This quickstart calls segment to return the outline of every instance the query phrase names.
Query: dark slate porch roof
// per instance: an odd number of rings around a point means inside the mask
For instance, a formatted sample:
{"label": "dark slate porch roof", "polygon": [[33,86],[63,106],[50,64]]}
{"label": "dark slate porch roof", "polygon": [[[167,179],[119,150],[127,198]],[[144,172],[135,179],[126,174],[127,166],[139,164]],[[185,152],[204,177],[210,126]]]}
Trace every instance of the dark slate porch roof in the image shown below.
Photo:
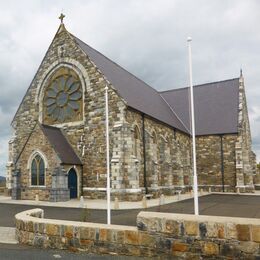
{"label": "dark slate porch roof", "polygon": [[[147,84],[130,73],[117,64],[76,37],[72,35],[79,46],[116,89],[121,97],[126,101],[128,106],[186,133],[190,134],[189,111],[189,92],[188,88],[176,89],[162,92],[158,92]],[[224,134],[231,133],[237,133],[238,129],[238,118],[239,78],[194,86],[194,94],[196,131],[196,135]]]}
{"label": "dark slate porch roof", "polygon": [[[195,123],[196,135],[222,134],[229,133],[238,133],[238,118],[239,96],[239,78],[205,84],[194,86],[194,95],[195,117]],[[189,88],[183,88],[181,89],[177,89],[161,92],[161,94],[184,123],[188,129],[190,129],[189,100],[189,94],[190,96]]]}
{"label": "dark slate porch roof", "polygon": [[67,140],[60,129],[55,127],[44,125],[40,125],[44,134],[47,138],[55,151],[63,164],[79,165],[83,165],[81,161]]}

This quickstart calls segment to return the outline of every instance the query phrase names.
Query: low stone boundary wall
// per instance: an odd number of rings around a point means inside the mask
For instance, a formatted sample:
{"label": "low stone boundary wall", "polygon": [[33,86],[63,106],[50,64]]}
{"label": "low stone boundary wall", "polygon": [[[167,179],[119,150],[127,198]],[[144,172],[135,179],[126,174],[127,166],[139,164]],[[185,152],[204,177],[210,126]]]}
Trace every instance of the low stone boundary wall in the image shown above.
{"label": "low stone boundary wall", "polygon": [[0,186],[0,195],[6,194],[5,193],[5,189],[7,188],[3,187]]}
{"label": "low stone boundary wall", "polygon": [[19,213],[15,216],[16,220],[16,235],[19,243],[37,246],[38,247],[76,250],[100,254],[111,254],[156,257],[163,259],[255,259],[260,259],[260,219],[254,219],[189,215],[149,212],[140,212],[137,217],[137,227],[78,222],[47,219],[43,218],[44,212],[40,209],[34,209]]}
{"label": "low stone boundary wall", "polygon": [[160,249],[182,259],[201,259],[259,259],[255,257],[258,256],[260,260],[260,219],[226,217],[206,216],[199,216],[183,214],[169,214],[161,213],[141,212],[137,218],[137,225],[139,230],[147,232],[149,234],[153,234],[157,242],[160,241],[161,246]]}

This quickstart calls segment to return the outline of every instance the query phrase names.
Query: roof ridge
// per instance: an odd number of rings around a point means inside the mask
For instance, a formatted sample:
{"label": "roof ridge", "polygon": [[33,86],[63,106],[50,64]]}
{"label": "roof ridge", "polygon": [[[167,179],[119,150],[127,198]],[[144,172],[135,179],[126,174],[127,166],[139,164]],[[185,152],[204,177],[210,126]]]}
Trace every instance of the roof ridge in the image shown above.
{"label": "roof ridge", "polygon": [[187,127],[181,119],[170,105],[162,95],[163,94],[159,94],[164,101],[170,109],[172,112],[177,118],[188,132],[190,134],[191,134],[190,131],[191,130],[187,128]]}
{"label": "roof ridge", "polygon": [[130,72],[126,69],[102,53],[94,48],[77,37],[70,33],[73,37],[80,41],[84,44],[86,45],[95,51],[114,64],[118,67],[122,69],[128,73],[135,78],[143,83],[154,91],[158,93],[160,93],[157,89],[151,86],[143,80],[138,77],[131,72]]}
{"label": "roof ridge", "polygon": [[[216,81],[212,82],[209,82],[201,84],[197,84],[192,87],[202,87],[202,86],[214,84],[224,82],[236,80],[239,80],[239,77],[234,78],[230,79]],[[163,91],[159,91],[159,93],[163,93],[168,92],[176,91],[190,88],[189,85],[188,87],[184,87],[173,89],[165,90]]]}
{"label": "roof ridge", "polygon": [[[177,115],[170,106],[161,95],[159,91],[155,88],[151,86],[147,83],[130,72],[123,67],[106,56],[77,37],[72,34],[70,34],[75,40],[76,42],[86,55],[88,55],[91,61],[98,67],[98,66],[93,59],[91,53],[89,54],[85,49],[84,51],[84,46],[90,49],[88,50],[94,52],[108,62],[114,65],[118,69],[123,71],[128,74],[130,78],[134,79],[141,84],[146,88],[153,92],[160,100],[165,108],[165,111],[168,111],[169,115],[171,118],[171,120],[178,122],[179,126],[174,125],[170,124],[171,126],[176,128],[186,133],[188,132],[189,134],[189,130],[187,128]],[[146,114],[152,116],[152,115],[139,108],[138,110],[141,112]],[[131,107],[131,104],[126,104]],[[161,120],[158,117],[157,120]],[[122,94],[121,97],[123,98]],[[120,95],[120,90],[119,93]]]}

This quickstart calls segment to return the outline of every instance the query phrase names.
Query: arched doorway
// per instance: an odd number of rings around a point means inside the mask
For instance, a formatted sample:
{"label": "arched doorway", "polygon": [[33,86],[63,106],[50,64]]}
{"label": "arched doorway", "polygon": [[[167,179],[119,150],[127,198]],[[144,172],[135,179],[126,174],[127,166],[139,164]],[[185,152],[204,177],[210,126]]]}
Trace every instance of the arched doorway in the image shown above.
{"label": "arched doorway", "polygon": [[77,174],[75,170],[75,168],[74,170],[73,168],[69,170],[68,177],[68,187],[70,191],[70,197],[71,199],[76,198],[77,198]]}

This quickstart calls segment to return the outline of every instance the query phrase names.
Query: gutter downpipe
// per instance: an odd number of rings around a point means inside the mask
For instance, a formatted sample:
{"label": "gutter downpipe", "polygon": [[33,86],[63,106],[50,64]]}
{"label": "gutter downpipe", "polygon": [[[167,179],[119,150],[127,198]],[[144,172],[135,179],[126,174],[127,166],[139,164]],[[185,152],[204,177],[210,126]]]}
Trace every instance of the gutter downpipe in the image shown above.
{"label": "gutter downpipe", "polygon": [[146,169],[146,146],[145,131],[144,116],[144,114],[142,114],[142,122],[143,138],[142,137],[143,145],[143,152],[144,166],[143,164],[144,168],[144,182],[145,194],[148,194],[147,180]]}
{"label": "gutter downpipe", "polygon": [[220,142],[221,148],[220,146],[221,158],[221,167],[222,183],[222,192],[225,192],[225,188],[224,173],[224,161],[223,146],[223,135],[220,135]]}

